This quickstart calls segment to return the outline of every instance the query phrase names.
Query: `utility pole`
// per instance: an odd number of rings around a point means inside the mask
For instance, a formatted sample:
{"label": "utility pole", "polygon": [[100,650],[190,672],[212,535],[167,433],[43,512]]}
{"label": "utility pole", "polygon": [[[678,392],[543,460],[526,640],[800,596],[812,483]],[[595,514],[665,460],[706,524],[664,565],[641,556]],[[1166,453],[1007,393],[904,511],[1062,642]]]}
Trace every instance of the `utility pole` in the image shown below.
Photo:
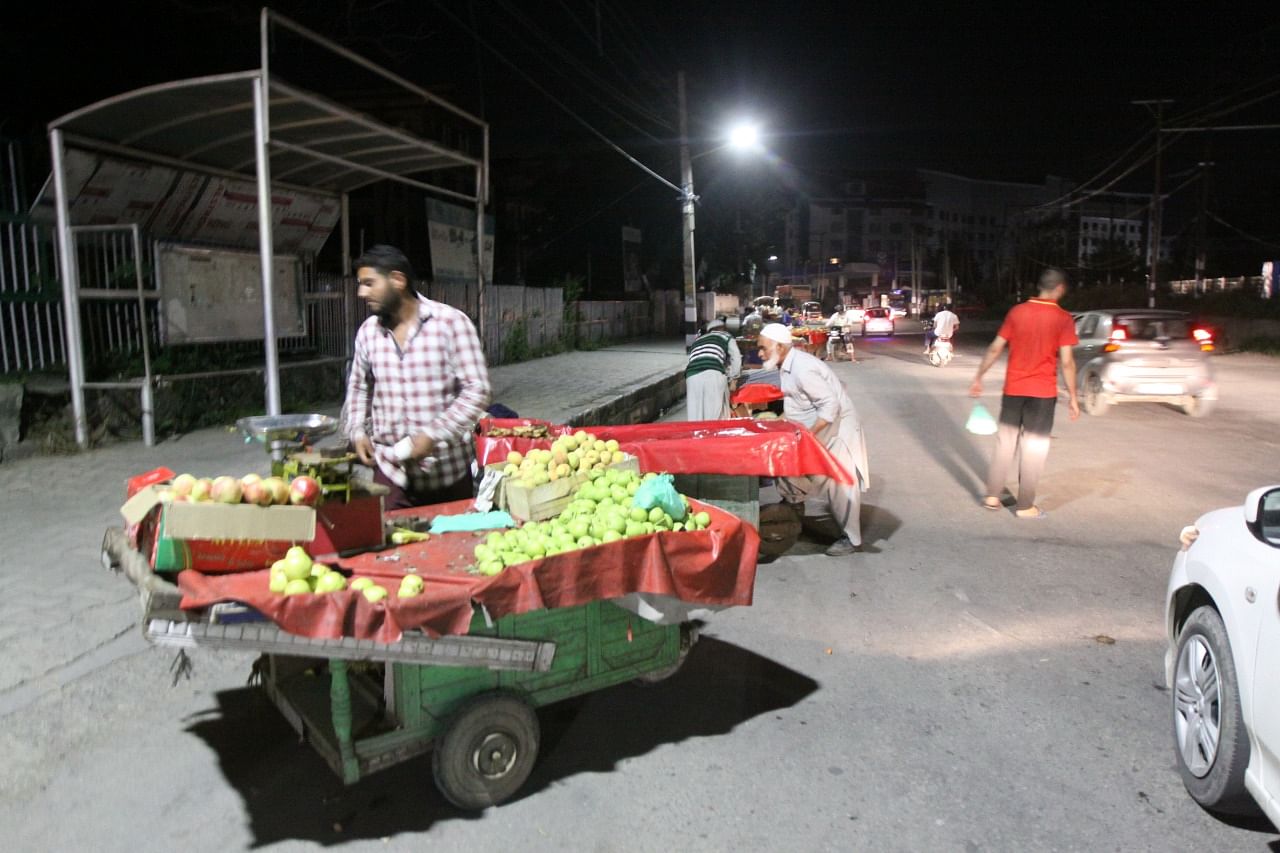
{"label": "utility pole", "polygon": [[1154,186],[1149,216],[1150,220],[1149,234],[1150,268],[1148,279],[1148,308],[1155,308],[1155,296],[1157,288],[1161,233],[1162,202],[1161,191],[1162,163],[1162,125],[1164,106],[1174,103],[1172,99],[1147,99],[1130,101],[1135,105],[1145,106],[1154,112],[1156,120],[1156,143],[1154,163]]}
{"label": "utility pole", "polygon": [[681,169],[681,196],[683,215],[683,271],[685,302],[685,312],[684,329],[687,349],[691,348],[696,337],[697,323],[696,284],[696,270],[694,248],[695,218],[695,196],[693,190],[692,168],[688,142],[686,96],[684,72],[680,70],[677,75]]}
{"label": "utility pole", "polygon": [[1209,190],[1209,168],[1215,164],[1210,161],[1201,161],[1198,165],[1201,170],[1201,190],[1197,223],[1197,252],[1195,260],[1195,292],[1198,297],[1203,292],[1207,253],[1207,213]]}

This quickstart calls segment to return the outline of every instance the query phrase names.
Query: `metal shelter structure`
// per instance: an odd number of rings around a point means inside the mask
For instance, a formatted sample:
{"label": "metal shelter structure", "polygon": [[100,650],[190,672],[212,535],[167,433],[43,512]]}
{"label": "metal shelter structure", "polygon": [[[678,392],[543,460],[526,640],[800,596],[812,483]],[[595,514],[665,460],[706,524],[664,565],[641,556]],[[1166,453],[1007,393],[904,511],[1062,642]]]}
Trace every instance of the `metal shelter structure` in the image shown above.
{"label": "metal shelter structure", "polygon": [[[75,236],[85,225],[73,225],[67,183],[66,151],[73,149],[256,183],[265,358],[266,414],[281,415],[279,368],[274,305],[272,186],[301,190],[340,199],[343,275],[350,271],[350,228],[347,199],[349,192],[379,181],[391,181],[474,205],[476,215],[475,247],[480,333],[483,340],[485,291],[483,247],[484,209],[488,199],[489,124],[386,69],[291,20],[264,8],[260,18],[260,67],[246,71],[168,82],[114,96],[60,117],[49,124],[58,253],[65,312],[65,329],[76,442],[86,448],[89,437],[84,394],[86,388],[121,387],[121,383],[86,383],[79,307],[81,299],[96,296],[80,288]],[[481,153],[475,157],[387,124],[273,76],[269,64],[272,27],[280,27],[383,78],[426,106],[443,108],[481,134]],[[474,191],[462,192],[430,182],[431,173],[460,167],[474,171]],[[145,376],[129,385],[141,390],[144,440],[153,442],[151,402],[152,380],[149,359],[144,359]]]}

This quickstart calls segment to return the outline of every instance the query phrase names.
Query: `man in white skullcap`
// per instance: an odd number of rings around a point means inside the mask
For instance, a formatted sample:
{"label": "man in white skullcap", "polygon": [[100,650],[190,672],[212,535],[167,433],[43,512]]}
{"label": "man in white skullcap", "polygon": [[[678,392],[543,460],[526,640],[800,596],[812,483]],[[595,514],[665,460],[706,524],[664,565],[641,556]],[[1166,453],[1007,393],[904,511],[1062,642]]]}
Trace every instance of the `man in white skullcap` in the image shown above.
{"label": "man in white skullcap", "polygon": [[730,417],[730,384],[736,380],[741,370],[741,354],[734,338],[727,330],[725,316],[718,316],[707,324],[705,332],[694,341],[690,349],[686,371],[687,421],[721,420]]}
{"label": "man in white skullcap", "polygon": [[843,384],[825,362],[793,347],[790,329],[780,324],[765,325],[760,334],[760,353],[766,369],[779,368],[780,386],[784,396],[784,417],[810,429],[853,478],[853,484],[842,484],[825,477],[779,478],[778,489],[789,503],[819,500],[844,535],[825,551],[829,556],[844,556],[854,553],[862,543],[860,524],[860,494],[869,487],[869,469],[865,442],[856,410]]}

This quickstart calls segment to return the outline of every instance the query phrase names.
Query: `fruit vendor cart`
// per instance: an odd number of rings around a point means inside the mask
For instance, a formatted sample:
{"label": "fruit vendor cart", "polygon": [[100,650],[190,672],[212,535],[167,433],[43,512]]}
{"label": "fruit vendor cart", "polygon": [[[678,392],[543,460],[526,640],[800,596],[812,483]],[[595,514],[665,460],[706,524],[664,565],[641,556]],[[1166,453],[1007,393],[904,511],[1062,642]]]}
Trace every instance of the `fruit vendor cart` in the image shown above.
{"label": "fruit vendor cart", "polygon": [[[126,575],[139,591],[144,637],[161,647],[256,652],[255,676],[283,715],[347,784],[393,764],[431,753],[434,780],[445,797],[460,808],[478,809],[507,800],[528,778],[539,749],[537,707],[630,681],[656,681],[676,672],[698,636],[691,618],[706,610],[751,603],[758,539],[752,527],[716,506],[690,501],[711,520],[704,529],[639,536],[510,566],[492,578],[467,572],[478,533],[453,532],[398,546],[381,546],[336,559],[337,568],[363,576],[418,574],[425,582],[422,596],[373,602],[350,589],[326,595],[279,596],[268,591],[267,569],[214,574],[188,569],[171,576],[155,571],[136,540],[137,530],[109,529],[103,543],[103,564]],[[404,526],[470,511],[469,501],[388,513],[388,520]]]}
{"label": "fruit vendor cart", "polygon": [[[798,541],[802,520],[788,504],[760,505],[760,478],[826,476],[847,484],[852,478],[809,430],[791,422],[742,418],[721,421],[660,423],[590,427],[599,438],[616,440],[622,450],[637,457],[642,470],[662,470],[674,474],[677,487],[685,495],[719,506],[756,528],[760,537],[760,554],[768,558],[780,556]],[[577,429],[530,419],[490,419],[481,421],[477,445],[477,459],[483,464],[499,463],[511,451],[524,452]],[[761,384],[772,392],[755,402],[778,400],[782,395],[774,385]]]}

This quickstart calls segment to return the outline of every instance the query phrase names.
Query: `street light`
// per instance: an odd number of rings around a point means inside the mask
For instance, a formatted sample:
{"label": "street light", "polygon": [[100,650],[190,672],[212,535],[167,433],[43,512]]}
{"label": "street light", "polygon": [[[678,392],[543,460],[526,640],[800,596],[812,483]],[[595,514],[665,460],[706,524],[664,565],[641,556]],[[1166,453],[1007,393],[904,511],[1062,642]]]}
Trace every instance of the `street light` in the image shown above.
{"label": "street light", "polygon": [[[681,195],[683,222],[683,279],[685,299],[684,326],[686,349],[690,349],[697,335],[696,266],[694,244],[696,194],[693,187],[692,162],[695,158],[690,155],[688,142],[686,96],[684,75],[682,71],[677,76],[679,119],[681,173]],[[701,157],[725,147],[730,147],[739,150],[760,150],[759,126],[746,121],[735,124],[731,129],[725,144],[696,155]]]}

